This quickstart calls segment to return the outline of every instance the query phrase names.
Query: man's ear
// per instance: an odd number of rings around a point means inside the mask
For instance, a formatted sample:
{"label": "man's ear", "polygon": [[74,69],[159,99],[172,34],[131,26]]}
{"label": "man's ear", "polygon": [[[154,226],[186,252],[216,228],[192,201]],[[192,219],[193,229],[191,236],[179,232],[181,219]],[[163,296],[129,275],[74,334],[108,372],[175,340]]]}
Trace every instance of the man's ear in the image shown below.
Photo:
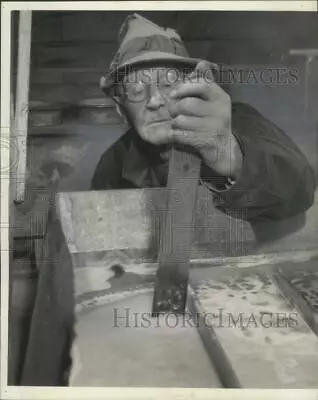
{"label": "man's ear", "polygon": [[116,110],[119,115],[123,118],[125,123],[128,124],[128,122],[125,111],[122,105],[121,105],[117,103],[116,104]]}

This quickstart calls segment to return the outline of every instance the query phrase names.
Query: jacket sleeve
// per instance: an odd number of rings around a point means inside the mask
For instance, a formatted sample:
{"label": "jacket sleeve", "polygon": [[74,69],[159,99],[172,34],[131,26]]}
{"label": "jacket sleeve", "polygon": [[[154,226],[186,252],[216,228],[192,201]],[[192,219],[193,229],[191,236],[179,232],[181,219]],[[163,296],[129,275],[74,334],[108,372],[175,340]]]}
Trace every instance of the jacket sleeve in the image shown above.
{"label": "jacket sleeve", "polygon": [[[232,216],[248,220],[267,219],[279,220],[297,215],[310,208],[314,200],[314,193],[316,185],[314,173],[301,151],[283,131],[267,120],[253,108],[245,104],[234,104],[232,118],[232,130],[238,141],[243,155],[243,165],[240,177],[228,190],[214,190],[214,198],[215,206],[222,211]],[[205,171],[204,180],[212,182],[213,178],[209,178]]]}

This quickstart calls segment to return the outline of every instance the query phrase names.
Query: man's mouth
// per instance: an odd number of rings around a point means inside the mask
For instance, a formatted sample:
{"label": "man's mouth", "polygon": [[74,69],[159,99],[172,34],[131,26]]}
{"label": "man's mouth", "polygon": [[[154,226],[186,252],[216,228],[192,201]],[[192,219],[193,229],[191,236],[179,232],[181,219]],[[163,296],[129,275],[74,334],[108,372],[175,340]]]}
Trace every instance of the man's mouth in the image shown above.
{"label": "man's mouth", "polygon": [[159,119],[161,120],[156,120],[148,122],[147,126],[148,125],[158,124],[162,123],[171,121],[168,119],[167,119]]}

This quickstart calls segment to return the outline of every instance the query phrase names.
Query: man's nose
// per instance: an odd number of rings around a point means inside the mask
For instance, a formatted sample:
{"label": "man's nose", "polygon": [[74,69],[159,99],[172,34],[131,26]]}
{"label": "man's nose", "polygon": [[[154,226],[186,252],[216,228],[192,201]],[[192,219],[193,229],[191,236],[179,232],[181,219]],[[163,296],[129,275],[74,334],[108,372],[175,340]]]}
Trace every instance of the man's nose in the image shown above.
{"label": "man's nose", "polygon": [[151,110],[154,110],[159,108],[165,105],[165,101],[157,86],[155,86],[151,88],[151,91],[149,99],[146,105],[147,108]]}

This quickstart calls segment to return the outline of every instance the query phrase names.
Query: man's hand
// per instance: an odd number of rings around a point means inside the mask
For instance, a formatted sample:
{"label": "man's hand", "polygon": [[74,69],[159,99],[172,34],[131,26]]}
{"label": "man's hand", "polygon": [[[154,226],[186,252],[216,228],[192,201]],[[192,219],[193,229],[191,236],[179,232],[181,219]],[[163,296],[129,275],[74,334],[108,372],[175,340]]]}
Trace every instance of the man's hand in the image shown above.
{"label": "man's hand", "polygon": [[231,126],[231,100],[228,94],[214,82],[210,63],[204,61],[200,61],[197,66],[192,80],[188,80],[180,84],[171,94],[171,101],[169,105],[169,111],[172,118],[172,129],[173,141],[182,144],[188,145],[196,149],[200,154],[204,163],[216,172],[224,176],[237,179],[240,173],[242,162],[242,154],[236,139],[232,133]]}

